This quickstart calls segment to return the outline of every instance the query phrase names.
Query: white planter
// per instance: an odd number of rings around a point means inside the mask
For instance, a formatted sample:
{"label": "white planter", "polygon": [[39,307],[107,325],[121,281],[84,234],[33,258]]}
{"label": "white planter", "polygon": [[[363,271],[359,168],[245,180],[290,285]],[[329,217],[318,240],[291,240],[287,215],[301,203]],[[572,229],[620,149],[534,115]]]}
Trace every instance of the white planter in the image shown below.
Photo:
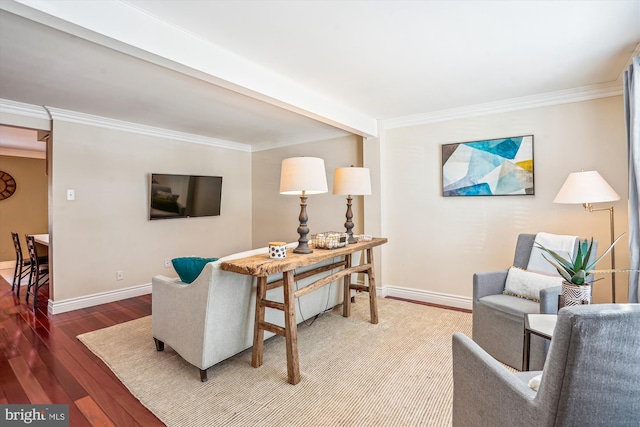
{"label": "white planter", "polygon": [[564,302],[564,306],[570,306],[586,304],[591,304],[591,285],[575,285],[571,283],[567,282],[562,282],[562,294]]}

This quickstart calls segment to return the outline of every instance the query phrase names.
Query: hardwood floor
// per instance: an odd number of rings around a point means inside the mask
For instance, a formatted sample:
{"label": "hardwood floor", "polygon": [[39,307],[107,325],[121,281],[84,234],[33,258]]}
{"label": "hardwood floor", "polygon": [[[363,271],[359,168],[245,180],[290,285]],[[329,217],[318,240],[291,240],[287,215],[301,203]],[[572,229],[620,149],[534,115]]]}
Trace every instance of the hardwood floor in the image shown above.
{"label": "hardwood floor", "polygon": [[[20,299],[11,292],[11,285],[0,276],[0,404],[69,404],[70,426],[159,426],[164,425],[132,395],[103,362],[76,339],[77,335],[143,317],[151,314],[151,294],[52,316],[46,313],[48,293],[46,287],[40,290],[37,311],[25,304],[26,287],[22,287]],[[155,345],[150,337],[149,345]]]}
{"label": "hardwood floor", "polygon": [[[41,289],[36,312],[25,304],[26,287],[22,288],[19,299],[12,293],[10,284],[0,277],[0,404],[69,404],[70,426],[159,426],[164,425],[128,391],[105,364],[76,339],[76,335],[143,317],[151,314],[151,295],[147,295],[48,317],[46,311],[48,295],[45,288]],[[150,345],[155,345],[150,337]]]}

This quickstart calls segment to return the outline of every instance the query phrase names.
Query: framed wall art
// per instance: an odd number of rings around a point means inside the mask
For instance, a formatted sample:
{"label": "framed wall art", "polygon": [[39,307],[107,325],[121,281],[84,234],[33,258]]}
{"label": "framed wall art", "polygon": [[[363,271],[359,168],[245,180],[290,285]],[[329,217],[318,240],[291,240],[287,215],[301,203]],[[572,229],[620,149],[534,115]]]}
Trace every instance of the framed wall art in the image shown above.
{"label": "framed wall art", "polygon": [[534,195],[534,176],[533,135],[522,136],[448,144],[442,144],[442,193],[443,197],[462,196],[493,196],[516,195]]}

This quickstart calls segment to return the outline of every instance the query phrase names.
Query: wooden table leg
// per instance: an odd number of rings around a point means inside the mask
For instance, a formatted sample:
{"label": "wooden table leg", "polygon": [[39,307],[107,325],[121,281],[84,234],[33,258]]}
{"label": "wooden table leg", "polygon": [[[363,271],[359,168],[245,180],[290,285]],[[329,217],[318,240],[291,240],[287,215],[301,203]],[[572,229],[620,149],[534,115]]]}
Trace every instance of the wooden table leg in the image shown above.
{"label": "wooden table leg", "polygon": [[256,303],[255,313],[254,334],[252,353],[252,366],[256,368],[262,366],[263,362],[264,340],[264,330],[262,325],[265,320],[265,307],[262,302],[266,297],[266,291],[267,277],[258,277],[257,280]]}
{"label": "wooden table leg", "polygon": [[[343,301],[343,317],[350,317],[351,299],[351,275],[346,275],[343,279],[343,294],[344,292]],[[352,256],[353,255],[349,254],[345,256],[345,269],[351,268],[352,264]]]}
{"label": "wooden table leg", "polygon": [[378,316],[377,303],[376,288],[374,268],[373,248],[366,249],[367,261],[370,266],[368,272],[368,279],[370,310],[371,324],[378,324]]}
{"label": "wooden table leg", "polygon": [[295,306],[294,285],[294,274],[291,270],[283,272],[284,286],[284,308],[286,345],[287,365],[288,382],[294,385],[300,382],[300,375],[299,358],[297,340],[297,327]]}

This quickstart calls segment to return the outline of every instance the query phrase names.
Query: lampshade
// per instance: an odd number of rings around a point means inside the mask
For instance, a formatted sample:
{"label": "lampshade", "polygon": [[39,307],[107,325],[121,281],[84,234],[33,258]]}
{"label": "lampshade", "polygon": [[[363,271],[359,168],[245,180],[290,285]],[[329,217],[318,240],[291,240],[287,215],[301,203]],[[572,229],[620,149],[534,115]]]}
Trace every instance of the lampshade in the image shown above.
{"label": "lampshade", "polygon": [[370,172],[368,168],[358,167],[345,167],[341,168],[337,168],[334,173],[333,194],[336,195],[370,195],[371,193]]}
{"label": "lampshade", "polygon": [[616,192],[604,179],[597,171],[582,171],[572,173],[571,172],[553,201],[554,203],[573,204],[587,204],[620,200],[620,196]]}
{"label": "lampshade", "polygon": [[307,194],[315,194],[326,193],[328,189],[325,169],[324,160],[320,158],[310,157],[294,157],[294,158],[283,159],[281,167],[280,194],[293,195],[301,195],[303,191]]}

